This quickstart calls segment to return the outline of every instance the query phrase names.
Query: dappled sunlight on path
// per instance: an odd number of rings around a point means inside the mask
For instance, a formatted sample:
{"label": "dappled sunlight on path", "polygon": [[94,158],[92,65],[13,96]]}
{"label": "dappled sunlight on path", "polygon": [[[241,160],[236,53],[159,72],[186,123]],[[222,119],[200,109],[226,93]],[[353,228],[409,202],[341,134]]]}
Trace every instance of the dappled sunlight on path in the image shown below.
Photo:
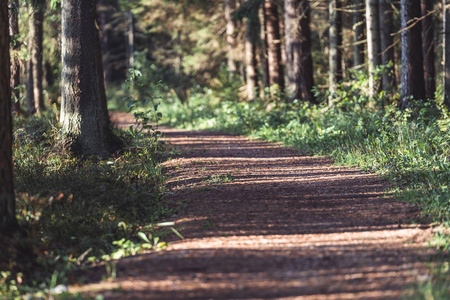
{"label": "dappled sunlight on path", "polygon": [[425,246],[434,229],[426,224],[411,225],[410,220],[417,220],[417,208],[396,202],[385,190],[389,187],[375,175],[352,168],[335,166],[329,158],[303,156],[300,152],[274,144],[250,140],[246,138],[212,132],[191,132],[165,128],[166,141],[180,153],[164,163],[169,190],[165,201],[175,207],[181,206],[180,215],[172,220],[186,239],[180,240],[174,236],[168,248],[162,251],[126,258],[117,262],[117,278],[112,281],[100,281],[105,269],[100,267],[87,273],[88,284],[73,288],[91,295],[103,294],[108,299],[258,299],[265,298],[288,299],[399,299],[407,292],[410,285],[429,276],[423,264],[434,252]]}

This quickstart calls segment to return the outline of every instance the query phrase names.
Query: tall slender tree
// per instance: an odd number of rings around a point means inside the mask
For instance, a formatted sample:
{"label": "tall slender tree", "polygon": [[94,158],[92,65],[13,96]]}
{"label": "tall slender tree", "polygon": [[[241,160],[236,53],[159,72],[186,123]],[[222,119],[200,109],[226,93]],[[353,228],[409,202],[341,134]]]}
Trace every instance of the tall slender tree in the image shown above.
{"label": "tall slender tree", "polygon": [[[12,89],[13,100],[12,105],[12,109],[15,114],[21,114],[21,108],[19,100],[20,98],[20,93],[18,89],[17,89],[20,84],[20,79],[21,65],[19,57],[16,55],[12,54],[11,61],[11,75],[10,84],[13,90]],[[9,0],[9,32],[10,36],[14,38],[18,43],[17,39],[19,35],[19,24],[18,20],[19,4],[19,0]],[[14,44],[13,47],[15,48],[21,46]]]}
{"label": "tall slender tree", "polygon": [[422,46],[421,29],[421,21],[420,23],[421,11],[420,0],[401,0],[401,25],[402,31],[401,35],[402,57],[401,95],[401,109],[406,109],[408,106],[411,99],[425,99],[426,95],[424,77]]}
{"label": "tall slender tree", "polygon": [[421,0],[422,27],[422,49],[424,61],[423,65],[424,69],[426,97],[433,100],[436,89],[436,85],[435,54],[434,37],[433,22],[433,15],[431,14],[433,10],[434,0]]}
{"label": "tall slender tree", "polygon": [[134,37],[134,17],[133,12],[129,11],[124,14],[124,15],[126,22],[126,62],[127,70],[134,67],[134,52],[135,48]]}
{"label": "tall slender tree", "polygon": [[258,17],[258,13],[253,13],[248,16],[245,22],[246,32],[245,50],[247,86],[247,93],[249,99],[254,99],[258,94],[259,85],[258,84],[258,76],[257,69],[258,71],[257,60],[257,44],[259,36],[258,35],[259,22]]}
{"label": "tall slender tree", "polygon": [[306,0],[285,0],[285,8],[286,48],[288,87],[290,95],[294,99],[298,99],[312,102],[316,102],[312,89],[314,85],[313,70],[313,64],[311,52],[310,12],[309,2]]}
{"label": "tall slender tree", "polygon": [[443,30],[444,34],[443,43],[444,70],[444,103],[450,110],[450,0],[443,0]]}
{"label": "tall slender tree", "polygon": [[235,59],[235,42],[236,44],[235,37],[235,23],[233,18],[234,4],[235,0],[225,0],[224,3],[225,9],[226,29],[227,39],[226,37],[227,45],[227,56],[228,72],[235,73],[237,69]]}
{"label": "tall slender tree", "polygon": [[267,35],[268,51],[269,77],[270,86],[271,85],[277,84],[282,91],[285,85],[284,78],[284,72],[282,62],[282,55],[281,50],[282,46],[280,33],[279,14],[278,5],[275,0],[264,0]]}
{"label": "tall slender tree", "polygon": [[97,29],[95,25],[95,0],[80,1],[76,0],[62,0],[62,55],[63,59],[62,70],[62,97],[60,121],[62,125],[62,134],[64,141],[70,150],[77,155],[105,157],[118,149],[121,145],[120,140],[112,133],[104,106],[101,99],[103,93],[100,72],[100,56],[97,52],[99,48],[99,38]]}
{"label": "tall slender tree", "polygon": [[329,56],[329,63],[330,67],[329,74],[329,85],[330,95],[329,104],[331,107],[333,96],[337,92],[338,84],[343,78],[342,73],[342,29],[342,16],[341,7],[342,5],[340,0],[330,0],[329,5],[329,17],[330,21],[329,34],[330,45]]}
{"label": "tall slender tree", "polygon": [[364,53],[365,47],[364,43],[365,37],[365,19],[364,15],[365,7],[364,0],[354,0],[353,3],[353,60],[353,64],[355,68],[364,64]]}
{"label": "tall slender tree", "polygon": [[369,68],[369,94],[372,98],[376,92],[377,87],[376,86],[374,74],[375,68],[381,64],[380,49],[380,41],[379,18],[379,13],[378,0],[366,0],[366,16],[367,48]]}
{"label": "tall slender tree", "polygon": [[8,10],[8,1],[0,1],[0,53],[3,53],[0,56],[0,234],[12,234],[17,228],[17,221],[15,215],[15,204],[12,161],[12,127],[11,104],[10,71],[10,44]]}
{"label": "tall slender tree", "polygon": [[28,98],[29,96],[28,107],[31,114],[40,114],[44,107],[43,86],[43,29],[44,13],[46,1],[44,0],[31,0],[30,2],[29,43],[29,50],[30,54],[28,76]]}
{"label": "tall slender tree", "polygon": [[390,0],[378,0],[379,10],[380,38],[381,65],[386,66],[382,75],[382,84],[383,90],[388,91],[392,91],[395,85],[396,79],[395,81],[394,63],[395,65],[394,50],[394,42],[392,34],[393,30],[393,12],[394,14],[393,6]]}
{"label": "tall slender tree", "polygon": [[[261,48],[261,53],[260,57],[262,67],[263,75],[262,82],[264,89],[268,88],[270,87],[269,72],[268,52],[267,31],[267,27],[265,19],[265,6],[261,4],[260,12],[261,28],[260,34]],[[265,92],[263,96],[264,98],[265,96]]]}

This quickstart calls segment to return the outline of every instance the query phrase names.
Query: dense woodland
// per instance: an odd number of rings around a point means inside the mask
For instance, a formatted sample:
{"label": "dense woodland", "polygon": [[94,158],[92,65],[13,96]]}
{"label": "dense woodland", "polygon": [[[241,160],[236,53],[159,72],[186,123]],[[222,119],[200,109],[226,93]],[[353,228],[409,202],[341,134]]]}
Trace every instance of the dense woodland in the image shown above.
{"label": "dense woodland", "polygon": [[[2,252],[15,258],[30,250],[37,256],[47,255],[46,268],[51,275],[58,264],[56,257],[66,257],[65,266],[86,251],[83,240],[70,230],[74,223],[62,225],[58,217],[65,206],[77,202],[80,218],[89,195],[76,195],[88,185],[107,181],[107,187],[133,185],[136,199],[144,193],[155,195],[151,203],[138,203],[153,213],[150,223],[164,218],[167,214],[159,199],[163,192],[158,162],[167,150],[161,149],[156,125],[161,123],[197,129],[210,128],[251,135],[297,147],[308,153],[333,156],[337,161],[375,171],[392,181],[399,198],[416,203],[430,221],[450,224],[450,193],[448,189],[450,174],[450,117],[450,1],[438,0],[146,0],[131,1],[113,0],[2,0],[0,6],[0,120],[1,124],[0,189],[0,227],[3,238],[12,240],[14,245]],[[137,233],[139,213],[121,216],[103,212],[110,205],[106,203],[84,217],[95,219],[100,215],[111,222],[102,224],[103,236],[91,238],[100,242],[92,252],[94,260],[118,250],[110,244],[125,237],[131,240]],[[138,128],[121,131],[112,126],[108,112],[114,109],[135,113]],[[24,272],[33,261],[0,265],[9,271],[0,277],[2,285],[16,271]],[[153,169],[151,177],[147,169],[137,170],[128,169],[131,161]],[[117,230],[117,223],[126,218],[131,225],[123,230]],[[65,244],[65,252],[57,252],[61,244]],[[27,284],[38,286],[40,278]],[[57,206],[50,199],[62,199]],[[117,182],[107,178],[117,174]],[[5,288],[0,293],[13,293]]]}

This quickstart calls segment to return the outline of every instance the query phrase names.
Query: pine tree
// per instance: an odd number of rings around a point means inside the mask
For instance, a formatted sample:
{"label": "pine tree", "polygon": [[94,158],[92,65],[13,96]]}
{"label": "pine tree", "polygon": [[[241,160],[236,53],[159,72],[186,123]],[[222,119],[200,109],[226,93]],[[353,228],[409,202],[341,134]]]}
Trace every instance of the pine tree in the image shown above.
{"label": "pine tree", "polygon": [[99,47],[99,37],[95,22],[95,0],[82,1],[74,0],[62,0],[62,54],[63,58],[62,73],[62,100],[60,121],[62,125],[62,135],[65,143],[72,152],[81,156],[97,156],[102,158],[108,156],[119,148],[121,144],[117,137],[112,133],[105,105],[102,101],[102,96],[104,92],[104,85],[99,81],[103,80],[100,75],[101,57],[98,53]]}
{"label": "pine tree", "polygon": [[3,53],[0,56],[0,234],[12,234],[17,228],[17,223],[15,215],[15,204],[12,161],[12,126],[11,103],[10,72],[10,46],[8,8],[8,1],[0,1],[0,53]]}

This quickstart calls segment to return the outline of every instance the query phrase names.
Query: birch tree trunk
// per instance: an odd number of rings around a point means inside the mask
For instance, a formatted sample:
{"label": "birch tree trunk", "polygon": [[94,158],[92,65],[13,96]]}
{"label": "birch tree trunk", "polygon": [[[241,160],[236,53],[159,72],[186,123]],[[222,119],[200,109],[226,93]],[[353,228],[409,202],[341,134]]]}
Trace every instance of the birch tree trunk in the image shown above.
{"label": "birch tree trunk", "polygon": [[0,53],[3,53],[0,56],[0,234],[10,235],[18,228],[15,213],[15,202],[13,177],[12,156],[12,127],[11,104],[10,71],[10,39],[9,34],[8,1],[0,1]]}
{"label": "birch tree trunk", "polygon": [[420,0],[401,0],[401,24],[402,32],[401,36],[402,56],[401,98],[401,109],[403,110],[407,108],[412,99],[420,100],[426,98],[424,76],[422,46],[421,29],[421,22],[416,21],[420,18],[421,14]]}
{"label": "birch tree trunk", "polygon": [[107,113],[101,99],[103,94],[99,67],[101,63],[98,52],[99,44],[99,36],[94,22],[95,18],[95,0],[82,1],[74,0],[62,0],[62,55],[63,59],[62,72],[62,97],[60,122],[62,126],[62,137],[69,150],[79,156],[96,156],[103,159],[121,147],[120,140],[114,136],[110,128]]}

